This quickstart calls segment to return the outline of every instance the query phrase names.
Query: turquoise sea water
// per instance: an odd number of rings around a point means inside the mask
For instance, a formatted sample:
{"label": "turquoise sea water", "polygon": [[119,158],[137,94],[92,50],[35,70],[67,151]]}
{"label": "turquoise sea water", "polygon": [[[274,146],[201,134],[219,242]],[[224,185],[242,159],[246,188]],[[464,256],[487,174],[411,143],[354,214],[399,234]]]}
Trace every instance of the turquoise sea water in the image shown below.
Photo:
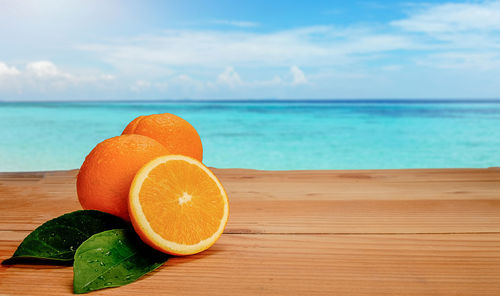
{"label": "turquoise sea water", "polygon": [[444,168],[455,167],[481,167],[500,166],[500,102],[466,102],[364,101],[342,101],[312,102],[301,101],[297,102],[171,102],[71,103],[0,103],[0,171],[25,171],[74,169],[81,165],[85,157],[98,142],[120,134],[127,123],[139,115],[168,112],[181,116],[193,124],[200,134],[204,147],[204,163],[209,166],[224,168],[247,168],[277,170],[318,169]]}

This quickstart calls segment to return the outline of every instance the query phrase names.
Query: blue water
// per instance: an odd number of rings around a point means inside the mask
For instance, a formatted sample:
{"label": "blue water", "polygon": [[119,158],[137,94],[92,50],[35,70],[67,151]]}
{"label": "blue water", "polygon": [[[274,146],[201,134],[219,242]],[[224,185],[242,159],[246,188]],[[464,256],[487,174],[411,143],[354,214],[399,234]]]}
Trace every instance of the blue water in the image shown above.
{"label": "blue water", "polygon": [[168,112],[181,116],[193,124],[200,134],[204,147],[204,163],[209,166],[224,168],[247,168],[277,170],[306,169],[361,169],[416,168],[481,167],[500,166],[500,102],[407,102],[403,101],[303,102],[245,102],[95,103],[0,103],[0,171],[27,171],[72,169],[80,167],[85,157],[98,142],[120,134],[127,123],[139,115]]}

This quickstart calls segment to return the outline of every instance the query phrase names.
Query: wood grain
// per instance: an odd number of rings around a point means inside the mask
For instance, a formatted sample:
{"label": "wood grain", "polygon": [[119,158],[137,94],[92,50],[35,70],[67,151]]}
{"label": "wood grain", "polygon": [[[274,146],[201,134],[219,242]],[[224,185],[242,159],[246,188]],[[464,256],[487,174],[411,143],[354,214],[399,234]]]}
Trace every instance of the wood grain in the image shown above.
{"label": "wood grain", "polygon": [[[280,171],[276,172],[233,169],[214,169],[229,193],[231,212],[226,232],[211,249],[193,256],[172,258],[161,269],[130,285],[91,293],[97,295],[379,295],[500,295],[500,168],[482,169],[323,171]],[[0,260],[9,257],[23,238],[32,230],[45,221],[67,212],[80,209],[75,190],[76,171],[39,173],[0,173]],[[0,266],[0,295],[71,295],[72,267],[32,266]]]}
{"label": "wood grain", "polygon": [[[500,169],[486,169],[404,170],[356,171],[295,171],[273,172],[246,170],[214,170],[229,193],[231,212],[226,233],[463,233],[500,231]],[[69,211],[80,209],[74,184],[77,171],[64,172],[34,173],[25,174],[0,173],[0,211],[0,230],[32,230],[45,221]]]}

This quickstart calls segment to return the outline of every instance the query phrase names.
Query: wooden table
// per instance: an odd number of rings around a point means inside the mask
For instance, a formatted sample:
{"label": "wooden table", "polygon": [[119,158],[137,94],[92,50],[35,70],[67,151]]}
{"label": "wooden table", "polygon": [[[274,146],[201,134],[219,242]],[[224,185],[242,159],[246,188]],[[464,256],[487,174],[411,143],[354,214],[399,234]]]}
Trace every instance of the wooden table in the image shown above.
{"label": "wooden table", "polygon": [[[235,169],[214,169],[227,190],[230,198],[230,218],[225,232],[219,241],[209,250],[193,256],[172,258],[163,267],[134,283],[123,287],[91,292],[95,295],[380,295],[500,295],[500,168],[484,169],[373,170],[357,171],[288,171],[278,172]],[[0,260],[9,257],[23,238],[40,224],[64,213],[80,209],[75,190],[76,170],[40,173],[0,173]],[[34,266],[0,266],[0,295],[62,295],[72,293],[72,267]]]}

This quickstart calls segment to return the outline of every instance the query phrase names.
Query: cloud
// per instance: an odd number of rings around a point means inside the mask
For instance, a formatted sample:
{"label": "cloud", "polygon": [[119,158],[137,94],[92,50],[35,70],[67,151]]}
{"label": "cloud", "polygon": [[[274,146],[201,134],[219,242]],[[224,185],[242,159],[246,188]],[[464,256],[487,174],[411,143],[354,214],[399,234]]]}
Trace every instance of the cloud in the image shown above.
{"label": "cloud", "polygon": [[475,53],[465,52],[445,52],[441,53],[434,53],[427,56],[419,61],[419,64],[429,67],[436,67],[445,69],[484,70],[500,69],[500,54],[496,52]]}
{"label": "cloud", "polygon": [[423,43],[428,52],[424,52],[414,58],[416,65],[445,69],[458,69],[483,70],[500,69],[498,51],[500,47],[500,1],[486,1],[471,3],[450,3],[419,6],[404,19],[391,22],[390,24]]}
{"label": "cloud", "polygon": [[91,86],[95,87],[102,83],[108,83],[115,80],[115,76],[109,74],[97,73],[88,74],[74,73],[69,73],[58,68],[52,61],[42,60],[27,63],[22,71],[13,66],[10,66],[0,61],[0,93],[8,93],[13,91],[18,94],[35,93],[51,93],[58,92],[72,88],[78,87]]}
{"label": "cloud", "polygon": [[454,3],[438,4],[430,6],[426,5],[410,13],[408,17],[404,19],[391,22],[390,24],[396,28],[402,30],[402,33],[407,34],[415,39],[423,36],[428,39],[419,39],[427,44],[427,48],[433,50],[441,50],[465,48],[477,51],[500,48],[500,1],[489,2],[469,3]]}
{"label": "cloud", "polygon": [[12,76],[19,75],[20,73],[20,71],[16,68],[12,66],[13,67],[10,67],[6,64],[2,62],[0,62],[0,78],[1,80],[2,76]]}
{"label": "cloud", "polygon": [[408,31],[420,32],[434,34],[434,33],[453,32],[476,31],[496,31],[500,30],[500,1],[486,1],[478,3],[453,3],[439,4],[431,6],[426,6],[418,12],[412,14],[409,18],[392,22],[392,24]]}
{"label": "cloud", "polygon": [[70,79],[71,75],[61,72],[52,62],[48,61],[35,61],[37,62],[28,63],[26,67],[26,69],[27,73],[31,74],[39,78],[56,77],[58,76]]}
{"label": "cloud", "polygon": [[292,85],[296,85],[303,84],[307,83],[307,80],[303,72],[298,67],[294,65],[290,69],[293,79],[292,81]]}
{"label": "cloud", "polygon": [[188,30],[168,30],[156,35],[149,35],[123,40],[115,40],[104,43],[85,44],[77,47],[82,50],[94,53],[105,61],[117,67],[122,68],[126,65],[134,65],[138,63],[157,68],[161,65],[167,69],[180,66],[190,66],[218,68],[225,64],[230,64],[238,67],[277,66],[286,67],[291,64],[301,64],[311,66],[326,66],[346,64],[354,62],[364,58],[359,56],[395,50],[413,49],[420,45],[412,43],[412,39],[402,36],[387,34],[379,34],[371,32],[326,26],[315,26],[282,31],[257,33],[240,31]]}
{"label": "cloud", "polygon": [[16,67],[10,66],[3,62],[0,62],[0,93],[7,91],[18,95],[21,91],[19,84],[19,77],[22,73]]}
{"label": "cloud", "polygon": [[462,3],[407,4],[404,17],[382,23],[308,26],[271,30],[249,30],[261,24],[250,21],[216,19],[209,23],[234,27],[211,26],[212,29],[170,29],[119,38],[100,38],[95,42],[72,45],[79,55],[89,59],[94,69],[81,70],[50,61],[33,61],[23,65],[0,63],[0,90],[15,87],[24,91],[55,91],[81,89],[107,89],[110,95],[123,94],[138,97],[145,91],[151,97],[165,98],[241,96],[269,97],[273,95],[284,97],[302,96],[337,97],[359,96],[363,95],[384,97],[394,95],[393,88],[407,86],[400,94],[408,94],[411,86],[424,75],[430,87],[421,86],[415,90],[432,98],[436,81],[457,79],[457,85],[471,77],[476,80],[479,97],[484,88],[500,90],[476,77],[500,77],[500,1],[474,1]]}
{"label": "cloud", "polygon": [[245,21],[225,20],[213,20],[211,23],[222,25],[226,25],[244,28],[248,28],[255,27],[259,26],[259,23],[255,22]]}
{"label": "cloud", "polygon": [[221,84],[227,85],[231,87],[235,87],[242,84],[242,81],[239,75],[233,68],[234,67],[226,67],[224,71],[220,74],[218,76],[217,82]]}
{"label": "cloud", "polygon": [[[298,64],[317,69],[332,67],[338,69],[355,65],[367,67],[371,61],[381,60],[387,57],[394,59],[402,58],[416,66],[421,65],[420,61],[433,54],[459,50],[463,53],[470,52],[473,56],[478,53],[489,55],[500,49],[500,1],[486,2],[431,4],[414,4],[408,12],[407,17],[374,26],[359,25],[341,26],[326,25],[301,27],[285,30],[254,32],[243,30],[166,30],[161,33],[137,36],[133,38],[110,40],[106,42],[79,45],[78,49],[92,53],[121,71],[128,73],[137,73],[137,69],[142,68],[141,73],[154,73],[159,77],[170,75],[177,69],[194,67],[214,70],[229,64],[243,71],[253,68],[285,68]],[[239,22],[226,20],[216,20],[222,24],[236,24]],[[406,57],[400,52],[407,52]]]}

